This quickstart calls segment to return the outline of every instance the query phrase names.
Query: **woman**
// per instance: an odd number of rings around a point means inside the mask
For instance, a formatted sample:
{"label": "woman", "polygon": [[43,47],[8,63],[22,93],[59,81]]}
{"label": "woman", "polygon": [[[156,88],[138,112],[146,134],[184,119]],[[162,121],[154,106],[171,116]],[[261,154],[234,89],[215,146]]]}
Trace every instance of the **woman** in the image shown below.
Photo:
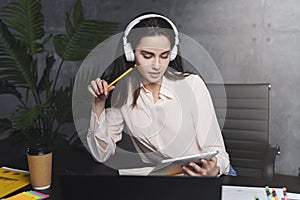
{"label": "woman", "polygon": [[[155,163],[165,159],[191,155],[218,150],[219,154],[209,160],[201,159],[201,166],[192,162],[182,167],[182,173],[191,176],[217,176],[228,173],[230,168],[229,157],[226,151],[210,95],[202,79],[197,75],[183,72],[181,59],[178,53],[178,32],[174,24],[167,18],[158,14],[144,14],[134,19],[127,27],[124,32],[123,43],[123,54],[113,63],[113,67],[109,75],[108,81],[98,78],[91,81],[88,90],[93,98],[93,106],[89,131],[87,137],[88,145],[93,156],[100,162],[106,161],[115,153],[116,143],[122,139],[122,132],[126,127],[135,147],[144,162]],[[128,74],[115,85],[108,88],[108,84],[123,72],[127,70],[128,66],[134,67],[133,71]]]}

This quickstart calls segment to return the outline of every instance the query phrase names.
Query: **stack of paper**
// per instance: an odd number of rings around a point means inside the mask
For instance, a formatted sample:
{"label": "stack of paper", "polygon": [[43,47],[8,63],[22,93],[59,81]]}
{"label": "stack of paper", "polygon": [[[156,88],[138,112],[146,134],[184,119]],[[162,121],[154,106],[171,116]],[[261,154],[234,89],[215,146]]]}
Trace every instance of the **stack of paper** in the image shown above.
{"label": "stack of paper", "polygon": [[152,171],[154,167],[144,167],[140,168],[136,168],[124,169],[119,169],[119,175],[131,175],[142,176],[146,176]]}
{"label": "stack of paper", "polygon": [[[222,200],[240,200],[241,198],[244,199],[256,199],[253,197],[257,197],[260,200],[268,200],[268,198],[266,194],[266,189],[263,187],[255,187],[235,186],[222,186]],[[300,200],[300,194],[292,193],[287,193],[288,200]],[[278,199],[283,199],[283,192],[282,188],[273,188],[271,189],[275,189]]]}

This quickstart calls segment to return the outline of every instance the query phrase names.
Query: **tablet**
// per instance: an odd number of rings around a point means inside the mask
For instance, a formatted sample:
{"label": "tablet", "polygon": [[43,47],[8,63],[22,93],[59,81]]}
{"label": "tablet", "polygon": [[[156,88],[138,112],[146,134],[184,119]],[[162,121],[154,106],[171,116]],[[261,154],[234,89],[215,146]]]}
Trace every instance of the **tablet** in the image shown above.
{"label": "tablet", "polygon": [[182,172],[182,166],[188,164],[186,163],[192,162],[199,163],[199,159],[203,158],[207,160],[211,159],[212,158],[218,154],[218,151],[213,151],[211,152],[210,152],[199,154],[188,156],[163,160],[162,159],[161,163],[156,166],[149,174],[150,175],[172,175],[181,174]]}
{"label": "tablet", "polygon": [[160,162],[163,163],[163,164],[176,162],[177,163],[183,164],[183,165],[188,163],[189,162],[199,162],[199,159],[203,158],[207,160],[209,160],[218,154],[218,151],[214,151],[210,152],[199,154],[182,157],[169,159],[163,160]]}

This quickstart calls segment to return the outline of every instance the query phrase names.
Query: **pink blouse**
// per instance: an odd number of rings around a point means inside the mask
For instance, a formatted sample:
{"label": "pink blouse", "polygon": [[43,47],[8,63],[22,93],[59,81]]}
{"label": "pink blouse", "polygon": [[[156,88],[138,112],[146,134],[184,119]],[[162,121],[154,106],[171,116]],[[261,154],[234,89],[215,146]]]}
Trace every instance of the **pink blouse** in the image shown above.
{"label": "pink blouse", "polygon": [[[87,142],[91,153],[97,161],[102,162],[107,160],[115,153],[116,147],[116,143],[122,139],[122,132],[125,128],[126,132],[132,137],[134,146],[144,162],[158,162],[163,159],[173,158],[218,150],[217,160],[217,164],[220,168],[220,174],[228,174],[229,170],[229,156],[225,148],[224,143],[211,98],[206,86],[202,79],[197,75],[190,75],[181,80],[174,81],[164,77],[162,83],[159,95],[159,99],[154,103],[152,93],[144,87],[140,91],[140,95],[137,101],[137,105],[132,109],[132,91],[129,90],[128,102],[120,108],[108,108],[97,117],[93,111],[91,114],[90,126],[87,136]],[[98,142],[100,140],[105,143],[106,148],[101,147]]]}

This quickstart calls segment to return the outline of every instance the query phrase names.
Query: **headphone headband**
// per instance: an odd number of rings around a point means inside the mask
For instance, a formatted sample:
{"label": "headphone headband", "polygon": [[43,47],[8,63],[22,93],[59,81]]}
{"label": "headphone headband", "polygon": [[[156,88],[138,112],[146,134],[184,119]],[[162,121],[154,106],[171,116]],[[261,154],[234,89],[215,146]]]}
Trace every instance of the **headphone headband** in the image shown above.
{"label": "headphone headband", "polygon": [[128,24],[124,32],[123,41],[123,45],[126,59],[128,60],[126,61],[134,61],[134,54],[130,43],[127,42],[127,37],[134,26],[140,22],[142,20],[149,18],[161,18],[167,21],[171,26],[175,34],[175,42],[174,46],[171,51],[171,56],[170,61],[174,60],[177,54],[177,46],[179,43],[178,35],[178,31],[176,27],[173,22],[169,19],[161,15],[157,14],[145,14],[147,15],[143,15],[135,19]]}
{"label": "headphone headband", "polygon": [[179,41],[178,36],[178,31],[176,27],[173,22],[169,19],[161,15],[155,14],[148,14],[141,16],[135,19],[129,23],[124,32],[123,43],[127,43],[127,37],[133,27],[141,21],[141,20],[149,18],[155,18],[155,17],[164,19],[171,25],[173,30],[175,34],[175,45],[178,45]]}

